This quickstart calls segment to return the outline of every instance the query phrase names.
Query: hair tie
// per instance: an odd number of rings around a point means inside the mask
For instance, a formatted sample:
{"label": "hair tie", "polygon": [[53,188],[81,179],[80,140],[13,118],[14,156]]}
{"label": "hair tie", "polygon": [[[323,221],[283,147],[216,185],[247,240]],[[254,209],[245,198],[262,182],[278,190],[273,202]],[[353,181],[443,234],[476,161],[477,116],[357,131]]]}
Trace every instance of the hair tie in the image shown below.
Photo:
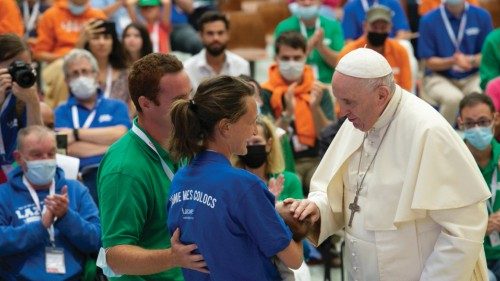
{"label": "hair tie", "polygon": [[189,108],[194,111],[196,111],[196,105],[193,99],[190,99],[189,102]]}

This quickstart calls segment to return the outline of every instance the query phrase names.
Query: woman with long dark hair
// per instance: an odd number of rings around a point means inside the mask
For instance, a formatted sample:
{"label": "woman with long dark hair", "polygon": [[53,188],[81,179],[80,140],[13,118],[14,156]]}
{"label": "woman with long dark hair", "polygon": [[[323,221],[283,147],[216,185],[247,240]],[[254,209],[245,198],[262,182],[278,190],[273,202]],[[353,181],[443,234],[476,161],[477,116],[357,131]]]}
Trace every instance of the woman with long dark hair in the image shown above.
{"label": "woman with long dark hair", "polygon": [[145,26],[139,23],[131,23],[126,26],[122,35],[122,42],[124,50],[127,65],[130,66],[136,61],[144,56],[153,52],[152,42],[151,41],[150,36]]}

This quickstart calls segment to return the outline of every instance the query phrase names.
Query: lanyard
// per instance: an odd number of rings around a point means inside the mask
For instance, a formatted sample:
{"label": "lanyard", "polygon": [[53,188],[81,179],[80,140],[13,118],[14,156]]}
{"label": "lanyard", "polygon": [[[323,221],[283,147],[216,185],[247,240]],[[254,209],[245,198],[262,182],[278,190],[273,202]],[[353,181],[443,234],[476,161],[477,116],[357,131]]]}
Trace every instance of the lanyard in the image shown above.
{"label": "lanyard", "polygon": [[[75,129],[79,129],[80,128],[80,124],[79,119],[77,106],[75,105],[73,105],[71,109],[72,111],[72,116],[73,126]],[[95,117],[96,113],[96,109],[94,109],[89,115],[86,120],[82,128],[89,128]]]}
{"label": "lanyard", "polygon": [[[370,7],[367,0],[361,0],[361,2],[364,12],[367,13]],[[375,0],[374,3],[374,5],[372,6],[378,5],[378,0]]]}
{"label": "lanyard", "polygon": [[160,52],[159,33],[159,22],[155,22],[153,25],[152,31],[151,34],[151,39],[153,47],[153,52]]}
{"label": "lanyard", "polygon": [[134,123],[132,127],[132,131],[144,142],[156,153],[160,160],[163,169],[165,173],[171,182],[173,180],[174,174],[162,158],[157,150],[154,145],[148,137],[142,130],[137,127],[135,123]]}
{"label": "lanyard", "polygon": [[111,94],[112,84],[113,73],[111,65],[108,65],[107,70],[107,74],[105,88],[104,96],[105,98],[109,98]]}
{"label": "lanyard", "polygon": [[[5,148],[2,131],[2,125],[0,122],[0,155],[5,155],[6,153]],[[12,95],[13,94],[8,94],[8,95],[5,99],[0,110],[0,118],[8,106],[10,102]]]}
{"label": "lanyard", "polygon": [[39,14],[40,10],[40,2],[41,1],[37,0],[33,7],[31,14],[30,16],[30,14],[28,2],[29,1],[25,0],[23,2],[23,14],[24,22],[26,29],[25,33],[25,37],[29,37],[29,34],[33,29],[35,25],[35,22]]}
{"label": "lanyard", "polygon": [[445,8],[443,4],[441,4],[440,9],[441,16],[445,25],[448,35],[452,42],[455,48],[455,51],[459,51],[459,48],[464,36],[467,19],[467,13],[469,8],[469,4],[465,1],[465,8],[463,14],[461,18],[458,32],[458,36],[455,36],[455,34],[452,28],[448,18],[445,12]]}
{"label": "lanyard", "polygon": [[[28,181],[24,175],[23,177],[23,182],[24,184],[27,188],[36,207],[40,214],[40,218],[42,215],[42,211],[39,198],[36,192],[32,186]],[[54,227],[52,223],[51,225],[47,230],[49,234],[50,242],[53,248],[54,246],[55,248],[55,238]],[[55,193],[55,183],[53,180],[52,183],[49,189],[49,195],[54,195]]]}
{"label": "lanyard", "polygon": [[490,213],[493,213],[493,209],[496,197],[496,193],[498,189],[497,178],[497,172],[498,168],[496,166],[493,174],[492,179],[490,186],[490,187],[492,194],[491,200],[487,200],[487,206]]}
{"label": "lanyard", "polygon": [[[307,32],[305,24],[300,20],[299,21],[301,33],[307,41],[308,37]],[[315,30],[317,30],[321,28],[320,24],[320,20],[319,17],[317,17],[315,23]],[[310,59],[312,59],[313,54],[312,50],[309,55]]]}

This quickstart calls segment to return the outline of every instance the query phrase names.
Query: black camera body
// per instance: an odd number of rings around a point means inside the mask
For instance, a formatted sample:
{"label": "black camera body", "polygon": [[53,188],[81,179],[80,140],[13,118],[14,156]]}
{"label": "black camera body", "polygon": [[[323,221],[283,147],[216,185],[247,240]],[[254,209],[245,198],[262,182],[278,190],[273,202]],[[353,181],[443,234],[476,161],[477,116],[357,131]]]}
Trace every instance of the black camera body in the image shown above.
{"label": "black camera body", "polygon": [[8,71],[12,78],[13,82],[16,82],[20,87],[25,88],[29,88],[34,85],[37,79],[34,71],[30,64],[28,64],[23,61],[16,60],[11,63],[8,68]]}

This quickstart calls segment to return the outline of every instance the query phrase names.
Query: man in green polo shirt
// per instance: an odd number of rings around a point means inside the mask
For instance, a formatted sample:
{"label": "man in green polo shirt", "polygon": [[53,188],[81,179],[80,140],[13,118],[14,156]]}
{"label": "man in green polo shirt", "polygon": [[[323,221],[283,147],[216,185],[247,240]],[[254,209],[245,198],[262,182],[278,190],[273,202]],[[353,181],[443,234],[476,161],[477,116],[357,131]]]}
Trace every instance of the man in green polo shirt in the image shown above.
{"label": "man in green polo shirt", "polygon": [[324,83],[331,84],[331,81],[334,69],[337,63],[338,53],[342,48],[344,44],[343,32],[340,23],[334,19],[330,19],[319,15],[319,11],[321,0],[297,0],[289,6],[293,16],[284,20],[277,25],[274,34],[275,39],[279,37],[283,32],[290,31],[296,31],[301,33],[308,41],[307,59],[306,63],[313,66],[316,79]]}
{"label": "man in green polo shirt", "polygon": [[500,186],[499,164],[500,150],[500,144],[493,137],[493,130],[495,123],[499,122],[492,100],[486,95],[477,93],[473,93],[463,98],[459,105],[459,112],[458,123],[460,128],[464,130],[464,138],[467,146],[474,157],[484,178],[492,193],[492,197],[487,202],[489,217],[484,245],[485,252],[490,272],[498,279],[500,278],[500,239],[499,235],[500,229],[500,203],[498,190]]}
{"label": "man in green polo shirt", "polygon": [[109,148],[101,163],[98,174],[98,190],[103,246],[97,263],[108,276],[122,275],[115,280],[183,280],[181,270],[176,267],[181,267],[204,271],[205,263],[200,255],[191,254],[196,245],[184,245],[180,243],[178,230],[170,237],[166,225],[167,218],[166,203],[172,178],[177,168],[166,150],[171,124],[169,116],[169,108],[174,99],[187,97],[191,89],[190,82],[181,62],[172,55],[155,53],[146,56],[133,65],[129,78],[130,95],[139,115],[134,121],[132,129]]}

